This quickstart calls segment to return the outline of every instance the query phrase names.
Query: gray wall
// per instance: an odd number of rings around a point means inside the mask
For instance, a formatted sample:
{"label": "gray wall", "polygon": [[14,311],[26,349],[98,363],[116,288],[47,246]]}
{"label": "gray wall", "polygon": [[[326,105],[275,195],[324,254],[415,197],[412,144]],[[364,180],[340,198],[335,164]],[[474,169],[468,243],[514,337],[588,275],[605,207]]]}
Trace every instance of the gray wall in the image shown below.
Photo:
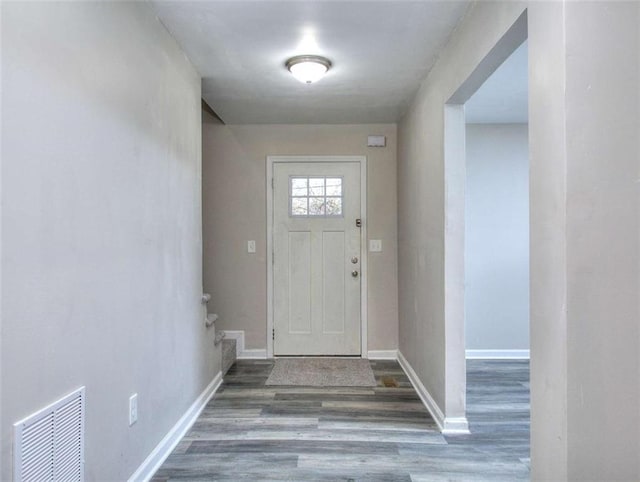
{"label": "gray wall", "polygon": [[[3,429],[2,417],[3,409],[3,405],[2,368],[3,359],[2,350],[2,326],[3,314],[2,303],[3,295],[2,274],[3,264],[2,260],[3,256],[2,229],[3,224],[2,219],[2,209],[3,189],[2,176],[3,154],[2,150],[3,142],[3,131],[0,123],[0,437],[3,437],[5,433]],[[3,82],[2,65],[3,63],[0,59],[0,116],[3,116],[3,103],[2,86]],[[0,443],[0,478],[3,477],[4,458],[2,445]],[[2,26],[3,10],[3,2],[0,2],[0,27]],[[0,30],[0,56],[2,53],[2,33]]]}
{"label": "gray wall", "polygon": [[398,131],[399,232],[399,347],[445,414],[457,415],[464,402],[458,371],[447,367],[445,309],[445,240],[448,235],[446,196],[449,179],[445,178],[443,106],[524,10],[528,6],[530,120],[531,308],[532,478],[536,480],[638,480],[640,476],[640,390],[639,275],[640,271],[638,175],[640,159],[638,136],[640,129],[640,57],[639,52],[640,4],[636,2],[564,2],[478,2],[472,6],[420,89]]}
{"label": "gray wall", "polygon": [[[2,467],[1,480],[11,480],[12,424],[80,386],[86,385],[86,480],[123,480],[130,476],[219,371],[219,355],[213,351],[212,332],[204,329],[202,307],[200,78],[145,2],[67,2],[53,3],[3,2],[2,11],[2,373]],[[136,391],[139,396],[139,422],[128,427],[128,397]]]}
{"label": "gray wall", "polygon": [[[471,7],[417,93],[407,113],[398,125],[398,222],[399,348],[437,404],[447,418],[464,417],[465,391],[464,343],[463,317],[459,317],[461,325],[448,334],[449,327],[445,325],[445,305],[455,298],[459,299],[462,306],[457,309],[463,313],[463,296],[448,285],[463,286],[463,279],[452,280],[445,276],[445,236],[456,236],[463,241],[464,224],[458,233],[453,230],[448,218],[451,214],[444,198],[457,195],[449,187],[449,180],[445,178],[444,105],[520,15],[526,5],[516,2],[480,2]],[[459,212],[464,213],[464,193],[460,192],[457,200]],[[464,160],[461,166],[464,174]]]}
{"label": "gray wall", "polygon": [[530,94],[531,212],[531,273],[532,425],[540,428],[532,432],[532,460],[540,460],[533,473],[537,478],[557,478],[564,475],[571,480],[640,480],[640,344],[638,300],[639,296],[639,202],[638,191],[640,112],[640,4],[636,2],[568,2],[561,4],[531,4],[530,11],[529,46],[531,81],[536,86]]}
{"label": "gray wall", "polygon": [[529,195],[528,124],[468,124],[466,128],[465,255],[465,333],[467,349],[529,349]]}
{"label": "gray wall", "polygon": [[[383,241],[383,252],[369,254],[368,263],[368,350],[393,350],[397,348],[397,282],[396,125],[273,125],[229,126],[205,124],[203,128],[204,269],[205,289],[213,295],[210,305],[220,316],[219,326],[223,329],[245,331],[247,349],[266,349],[266,281],[267,277],[266,254],[265,164],[267,155],[366,155],[368,160],[368,237]],[[387,148],[366,148],[367,134],[387,135]],[[247,254],[247,240],[256,240],[257,254]]]}

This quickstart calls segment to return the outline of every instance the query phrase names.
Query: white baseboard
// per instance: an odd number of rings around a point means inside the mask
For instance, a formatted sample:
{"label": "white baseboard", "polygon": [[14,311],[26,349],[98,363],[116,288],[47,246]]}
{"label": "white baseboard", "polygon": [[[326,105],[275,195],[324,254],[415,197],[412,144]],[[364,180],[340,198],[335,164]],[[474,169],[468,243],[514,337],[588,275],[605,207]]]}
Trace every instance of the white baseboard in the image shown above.
{"label": "white baseboard", "polygon": [[224,330],[226,339],[236,339],[236,359],[267,359],[267,349],[245,349],[245,330]]}
{"label": "white baseboard", "polygon": [[441,432],[446,435],[463,434],[468,434],[470,433],[468,421],[466,417],[446,417],[444,421],[444,427]]}
{"label": "white baseboard", "polygon": [[444,414],[426,388],[420,380],[412,367],[400,351],[398,351],[397,358],[400,365],[406,374],[423,403],[432,416],[442,433],[446,435],[453,434],[462,434],[469,433],[468,422],[465,417],[450,417],[446,418]]}
{"label": "white baseboard", "polygon": [[244,330],[223,330],[225,334],[225,339],[232,339],[236,340],[236,358],[240,358],[241,353],[245,350],[244,341]]}
{"label": "white baseboard", "polygon": [[219,372],[205,389],[198,397],[184,414],[165,436],[128,480],[131,482],[148,481],[155,473],[194,423],[203,409],[218,389],[222,383],[222,372]]}
{"label": "white baseboard", "polygon": [[238,357],[238,359],[267,359],[267,349],[245,349]]}
{"label": "white baseboard", "polygon": [[397,360],[398,356],[398,350],[369,350],[367,356],[368,354],[368,359],[377,360]]}
{"label": "white baseboard", "polygon": [[530,359],[530,350],[526,349],[506,350],[480,350],[468,349],[465,353],[467,359]]}

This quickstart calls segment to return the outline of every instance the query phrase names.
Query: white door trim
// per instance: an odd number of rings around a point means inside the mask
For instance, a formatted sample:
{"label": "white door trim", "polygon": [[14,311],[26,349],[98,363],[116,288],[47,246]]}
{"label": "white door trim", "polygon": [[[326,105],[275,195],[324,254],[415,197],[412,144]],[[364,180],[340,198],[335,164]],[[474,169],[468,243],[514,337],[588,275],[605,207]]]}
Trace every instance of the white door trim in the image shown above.
{"label": "white door trim", "polygon": [[361,352],[362,358],[367,358],[368,354],[367,343],[367,295],[368,291],[367,232],[367,156],[267,156],[266,162],[267,224],[267,333],[267,358],[273,358],[273,340],[272,336],[274,325],[273,313],[274,305],[273,296],[274,292],[273,285],[273,173],[274,163],[348,162],[358,162],[360,166],[361,196],[361,217],[362,221],[361,236]]}

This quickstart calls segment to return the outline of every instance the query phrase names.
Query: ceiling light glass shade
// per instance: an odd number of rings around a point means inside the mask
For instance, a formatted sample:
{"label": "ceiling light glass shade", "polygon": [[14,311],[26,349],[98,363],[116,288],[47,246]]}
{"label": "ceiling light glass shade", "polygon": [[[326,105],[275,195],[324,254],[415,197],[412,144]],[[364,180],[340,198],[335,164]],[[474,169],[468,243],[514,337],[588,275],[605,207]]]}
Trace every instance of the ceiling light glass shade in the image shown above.
{"label": "ceiling light glass shade", "polygon": [[331,62],[327,59],[319,56],[305,55],[293,57],[286,61],[286,66],[296,79],[304,83],[312,83],[322,78],[331,66]]}

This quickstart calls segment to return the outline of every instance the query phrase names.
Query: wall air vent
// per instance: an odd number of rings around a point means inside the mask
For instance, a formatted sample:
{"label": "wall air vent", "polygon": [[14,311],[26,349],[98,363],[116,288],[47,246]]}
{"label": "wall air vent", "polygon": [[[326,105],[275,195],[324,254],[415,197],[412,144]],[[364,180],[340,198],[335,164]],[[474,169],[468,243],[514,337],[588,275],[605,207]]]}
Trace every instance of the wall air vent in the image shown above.
{"label": "wall air vent", "polygon": [[85,388],[83,387],[21,421],[14,424],[14,482],[41,482],[45,481],[66,482],[82,482],[84,478],[84,422]]}

